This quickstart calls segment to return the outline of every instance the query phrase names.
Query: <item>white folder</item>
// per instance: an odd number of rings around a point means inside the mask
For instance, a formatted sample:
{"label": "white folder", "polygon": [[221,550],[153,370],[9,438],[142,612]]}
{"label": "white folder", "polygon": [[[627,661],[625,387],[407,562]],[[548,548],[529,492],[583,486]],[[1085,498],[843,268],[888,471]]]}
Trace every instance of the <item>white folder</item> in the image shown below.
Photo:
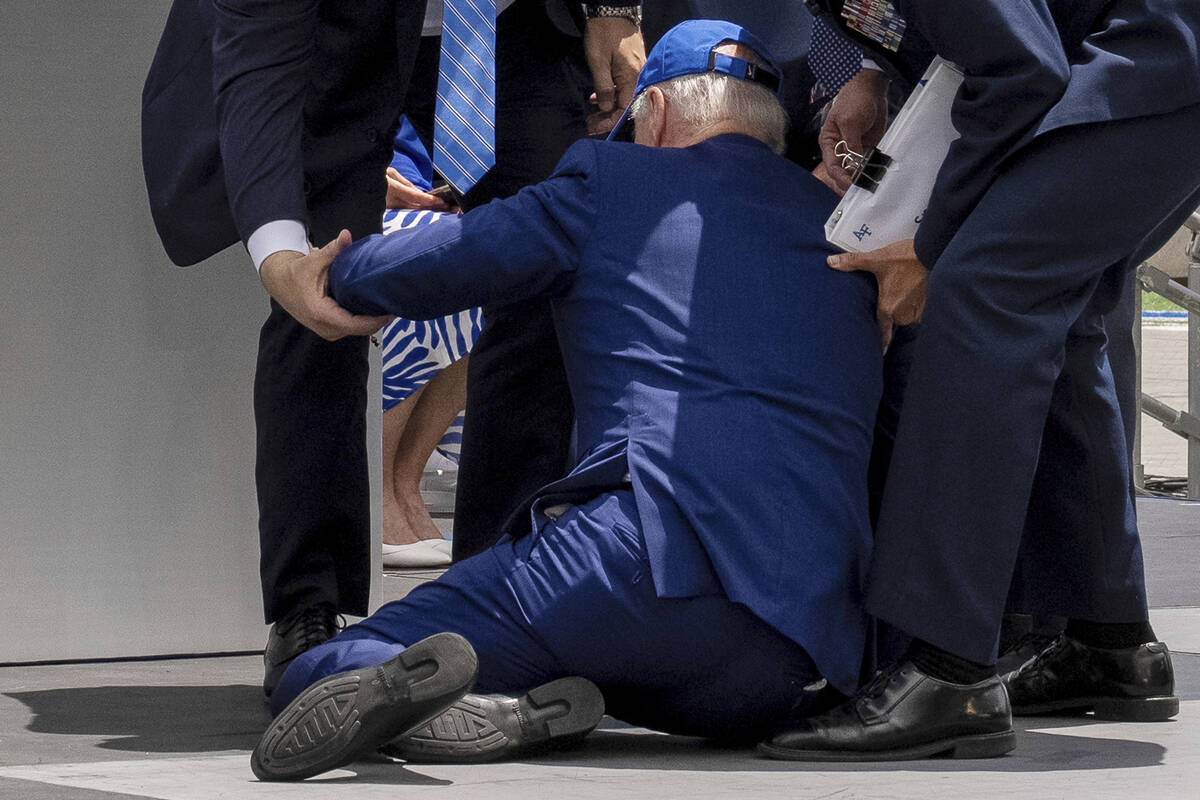
{"label": "white folder", "polygon": [[951,122],[951,107],[963,77],[961,69],[937,56],[884,135],[873,153],[859,160],[851,170],[856,179],[827,222],[825,227],[828,241],[846,251],[868,251],[914,237],[929,201],[938,171],[958,133]]}

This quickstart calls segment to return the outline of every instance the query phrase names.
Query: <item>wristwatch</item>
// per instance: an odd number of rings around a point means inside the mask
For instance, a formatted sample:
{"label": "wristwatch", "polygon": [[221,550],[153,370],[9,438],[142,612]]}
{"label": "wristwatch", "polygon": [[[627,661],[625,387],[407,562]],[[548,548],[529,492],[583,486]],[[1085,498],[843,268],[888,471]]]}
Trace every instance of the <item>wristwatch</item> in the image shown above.
{"label": "wristwatch", "polygon": [[642,18],[642,8],[641,4],[618,5],[583,3],[584,16],[588,19],[614,17],[623,17],[629,19],[635,26],[640,26]]}

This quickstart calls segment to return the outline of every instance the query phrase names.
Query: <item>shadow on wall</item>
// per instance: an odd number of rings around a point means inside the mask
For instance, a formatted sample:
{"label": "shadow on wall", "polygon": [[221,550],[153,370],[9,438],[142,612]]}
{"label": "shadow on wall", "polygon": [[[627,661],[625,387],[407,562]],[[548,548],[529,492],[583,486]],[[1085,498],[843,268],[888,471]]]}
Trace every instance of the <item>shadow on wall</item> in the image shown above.
{"label": "shadow on wall", "polygon": [[26,704],[33,716],[27,727],[31,732],[109,737],[97,746],[105,749],[159,753],[189,753],[252,749],[270,720],[260,685],[229,685],[225,686],[108,686],[13,692],[5,695]]}

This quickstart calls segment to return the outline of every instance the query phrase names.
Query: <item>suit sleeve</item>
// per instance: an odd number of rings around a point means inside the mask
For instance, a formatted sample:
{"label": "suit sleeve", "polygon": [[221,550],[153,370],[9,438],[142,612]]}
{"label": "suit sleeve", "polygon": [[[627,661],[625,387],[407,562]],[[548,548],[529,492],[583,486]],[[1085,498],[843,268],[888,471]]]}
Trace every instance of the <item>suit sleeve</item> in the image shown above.
{"label": "suit sleeve", "polygon": [[916,236],[916,253],[924,265],[932,268],[945,247],[995,177],[999,162],[1030,132],[1064,93],[1069,76],[1069,65],[1055,25],[1044,0],[948,0],[944,2],[906,2],[908,21],[938,54],[962,67],[966,78],[953,106],[952,119],[961,136],[952,146],[939,173],[925,218]]}
{"label": "suit sleeve", "polygon": [[272,220],[293,219],[308,223],[307,209],[303,191],[302,124],[307,71],[317,27],[318,0],[213,0],[215,15],[213,46],[213,79],[220,146],[231,210],[243,242],[261,225]]}
{"label": "suit sleeve", "polygon": [[598,184],[594,150],[598,143],[583,141],[571,147],[550,178],[503,200],[495,200],[460,217],[446,216],[435,223],[384,235],[375,234],[355,243],[340,254],[330,269],[330,292],[338,303],[353,313],[426,319],[477,306],[496,306],[539,295],[555,295],[568,289],[595,223]]}

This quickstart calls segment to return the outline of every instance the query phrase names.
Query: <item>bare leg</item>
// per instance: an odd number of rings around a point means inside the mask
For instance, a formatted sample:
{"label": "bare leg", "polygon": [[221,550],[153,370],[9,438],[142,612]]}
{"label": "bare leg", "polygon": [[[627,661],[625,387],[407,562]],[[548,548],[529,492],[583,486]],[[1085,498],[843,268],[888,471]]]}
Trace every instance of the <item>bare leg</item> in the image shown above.
{"label": "bare leg", "polygon": [[383,543],[395,545],[413,543],[423,539],[440,539],[441,535],[425,508],[419,489],[425,465],[437,444],[466,403],[466,357],[441,370],[423,387],[400,404],[387,412],[384,419],[384,524]]}
{"label": "bare leg", "polygon": [[405,544],[417,541],[419,537],[411,536],[403,526],[403,516],[395,488],[394,466],[402,437],[419,399],[426,387],[422,387],[396,405],[386,410],[383,415],[382,451],[383,539],[384,544]]}

